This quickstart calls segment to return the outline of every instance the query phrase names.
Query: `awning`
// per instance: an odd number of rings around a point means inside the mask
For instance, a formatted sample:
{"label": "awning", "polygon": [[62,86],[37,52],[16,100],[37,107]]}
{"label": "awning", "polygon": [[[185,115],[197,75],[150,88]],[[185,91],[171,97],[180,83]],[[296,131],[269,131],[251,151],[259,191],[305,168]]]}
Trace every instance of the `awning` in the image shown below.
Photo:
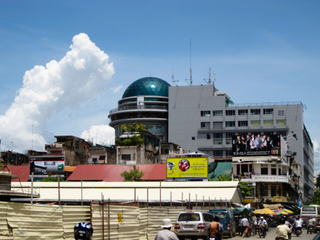
{"label": "awning", "polygon": [[264,208],[268,208],[272,210],[278,209],[282,207],[283,209],[283,205],[281,204],[263,204]]}

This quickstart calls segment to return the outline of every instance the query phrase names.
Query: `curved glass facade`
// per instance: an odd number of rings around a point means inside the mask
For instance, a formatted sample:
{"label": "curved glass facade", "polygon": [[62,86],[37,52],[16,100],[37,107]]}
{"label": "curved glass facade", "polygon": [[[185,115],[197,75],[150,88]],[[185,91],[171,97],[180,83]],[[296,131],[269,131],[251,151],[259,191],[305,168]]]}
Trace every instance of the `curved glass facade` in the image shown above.
{"label": "curved glass facade", "polygon": [[125,91],[122,97],[123,98],[125,98],[135,96],[151,95],[168,97],[168,89],[170,85],[170,84],[163,80],[159,78],[153,77],[146,77],[137,80],[130,85],[129,86]]}

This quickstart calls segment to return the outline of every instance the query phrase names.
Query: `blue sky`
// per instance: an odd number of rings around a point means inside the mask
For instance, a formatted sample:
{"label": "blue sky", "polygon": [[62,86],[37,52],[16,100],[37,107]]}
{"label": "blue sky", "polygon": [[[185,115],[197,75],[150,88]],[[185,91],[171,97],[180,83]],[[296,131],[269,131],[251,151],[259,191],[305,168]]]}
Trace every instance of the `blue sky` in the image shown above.
{"label": "blue sky", "polygon": [[[319,113],[320,57],[320,2],[314,0],[300,1],[290,0],[232,1],[202,0],[160,1],[124,0],[114,1],[21,1],[2,0],[0,4],[0,80],[1,84],[0,105],[0,137],[2,141],[1,149],[18,151],[22,152],[32,147],[38,150],[43,150],[43,142],[55,142],[54,135],[65,135],[86,136],[100,141],[111,142],[112,135],[107,128],[109,122],[107,117],[110,110],[117,107],[117,102],[128,85],[137,79],[148,76],[159,77],[171,83],[173,74],[179,85],[187,85],[185,79],[189,79],[189,68],[192,67],[194,85],[204,84],[210,68],[216,73],[216,86],[220,91],[227,92],[235,103],[252,103],[301,101],[306,107],[304,114],[305,123],[315,146],[315,174],[319,174],[320,168],[319,143],[320,143]],[[103,74],[104,78],[93,78],[92,84],[99,87],[85,86],[85,76],[99,76]],[[101,127],[105,129],[105,136],[98,136]],[[81,65],[81,59],[89,63],[85,67]],[[60,81],[62,76],[68,83]],[[42,92],[41,98],[36,96]],[[80,73],[77,69],[85,71]]]}

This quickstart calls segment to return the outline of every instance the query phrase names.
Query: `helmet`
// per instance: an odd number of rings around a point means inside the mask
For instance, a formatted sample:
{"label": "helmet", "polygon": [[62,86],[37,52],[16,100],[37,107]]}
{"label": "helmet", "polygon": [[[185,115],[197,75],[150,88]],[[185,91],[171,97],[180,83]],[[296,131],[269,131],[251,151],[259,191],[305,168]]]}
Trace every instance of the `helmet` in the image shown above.
{"label": "helmet", "polygon": [[284,224],[286,220],[284,219],[286,218],[281,218],[280,220],[280,224]]}
{"label": "helmet", "polygon": [[264,219],[261,215],[260,219],[263,220]]}
{"label": "helmet", "polygon": [[91,239],[93,233],[93,229],[92,227],[89,223],[83,222],[78,222],[74,227],[74,235],[75,239]]}

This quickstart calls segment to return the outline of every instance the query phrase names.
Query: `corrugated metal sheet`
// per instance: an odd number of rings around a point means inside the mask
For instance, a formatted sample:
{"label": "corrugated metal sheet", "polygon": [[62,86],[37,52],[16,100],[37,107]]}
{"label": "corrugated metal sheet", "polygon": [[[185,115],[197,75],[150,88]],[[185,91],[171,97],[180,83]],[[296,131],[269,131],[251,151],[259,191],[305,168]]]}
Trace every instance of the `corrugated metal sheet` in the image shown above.
{"label": "corrugated metal sheet", "polygon": [[62,218],[62,212],[61,208],[49,205],[37,205],[14,203],[8,203],[8,215],[7,217],[9,226],[13,229],[13,238],[16,239],[31,240],[37,239],[42,240],[51,240],[64,239],[63,223]]}
{"label": "corrugated metal sheet", "polygon": [[62,215],[64,234],[64,239],[67,240],[74,240],[74,226],[79,222],[86,222],[90,223],[91,219],[90,218],[90,206],[62,206],[63,216]]}
{"label": "corrugated metal sheet", "polygon": [[17,182],[22,181],[20,182],[25,182],[29,180],[29,165],[23,165],[21,166],[11,166],[7,167],[5,171],[10,171],[13,175],[17,175],[19,177],[11,180],[14,182]]}
{"label": "corrugated metal sheet", "polygon": [[8,227],[7,220],[7,213],[8,209],[7,202],[0,202],[0,239],[7,240],[11,240],[13,239],[12,232],[10,232]]}

